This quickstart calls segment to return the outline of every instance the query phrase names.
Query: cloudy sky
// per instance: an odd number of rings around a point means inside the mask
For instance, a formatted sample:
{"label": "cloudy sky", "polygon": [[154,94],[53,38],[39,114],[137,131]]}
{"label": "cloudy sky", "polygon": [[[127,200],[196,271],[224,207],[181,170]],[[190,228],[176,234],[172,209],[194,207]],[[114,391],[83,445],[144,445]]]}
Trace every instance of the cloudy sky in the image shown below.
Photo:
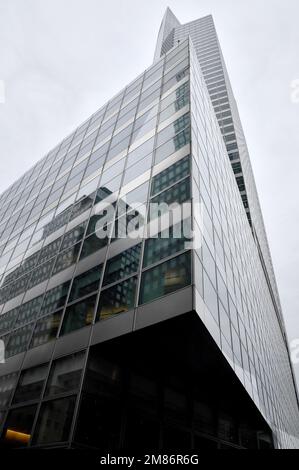
{"label": "cloudy sky", "polygon": [[182,23],[212,13],[214,17],[247,139],[266,225],[290,340],[299,338],[299,254],[298,239],[299,219],[298,215],[299,135],[299,103],[292,99],[292,83],[299,79],[298,29],[299,7],[298,0],[122,0],[0,0],[0,78],[5,84],[5,103],[0,104],[0,193],[57,143],[150,64],[153,56],[156,36],[166,7],[170,6]]}

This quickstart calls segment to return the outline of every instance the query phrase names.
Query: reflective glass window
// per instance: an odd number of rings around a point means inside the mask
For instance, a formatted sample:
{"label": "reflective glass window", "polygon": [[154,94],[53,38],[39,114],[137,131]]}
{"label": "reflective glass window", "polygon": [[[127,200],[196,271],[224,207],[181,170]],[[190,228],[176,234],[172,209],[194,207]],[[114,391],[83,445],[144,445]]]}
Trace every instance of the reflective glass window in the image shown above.
{"label": "reflective glass window", "polygon": [[136,279],[137,278],[133,277],[101,292],[98,310],[97,313],[97,320],[103,320],[117,314],[119,314],[127,311],[134,307],[135,295],[136,283]]}
{"label": "reflective glass window", "polygon": [[0,377],[0,408],[6,408],[9,403],[14,389],[17,381],[18,374],[16,373],[12,373]]}
{"label": "reflective glass window", "polygon": [[179,183],[174,185],[169,189],[159,194],[151,199],[149,218],[152,220],[164,213],[171,204],[175,203],[182,204],[190,199],[190,182],[189,178],[187,178]]}
{"label": "reflective glass window", "polygon": [[190,124],[190,115],[191,114],[187,113],[186,114],[182,116],[176,120],[171,124],[162,130],[158,133],[156,146],[158,147],[168,141],[173,136],[181,131]]}
{"label": "reflective glass window", "polygon": [[30,340],[33,328],[33,323],[26,325],[26,326],[15,331],[10,335],[7,347],[6,348],[6,357],[10,357],[14,355],[18,354],[26,350],[27,350],[29,340]]}
{"label": "reflective glass window", "polygon": [[139,244],[123,252],[118,255],[107,261],[103,283],[105,285],[113,283],[136,272],[138,268],[139,264],[141,245]]}
{"label": "reflective glass window", "polygon": [[146,303],[160,297],[171,293],[184,287],[185,287],[191,283],[191,260],[190,251],[157,266],[142,273],[140,296],[140,304]]}
{"label": "reflective glass window", "polygon": [[68,248],[81,240],[84,234],[85,229],[86,225],[86,221],[84,222],[65,234],[60,248],[60,251],[64,250]]}
{"label": "reflective glass window", "polygon": [[47,402],[43,403],[40,411],[34,435],[34,444],[42,444],[67,441],[69,436],[70,428],[72,421],[75,403],[75,397],[71,397]]}
{"label": "reflective glass window", "polygon": [[69,303],[77,299],[85,296],[92,293],[97,290],[100,281],[102,270],[102,266],[95,266],[95,267],[84,273],[74,278],[69,298]]}
{"label": "reflective glass window", "polygon": [[64,306],[68,292],[68,291],[70,283],[69,281],[67,282],[62,284],[46,292],[41,310],[41,314],[44,315],[60,308]]}
{"label": "reflective glass window", "polygon": [[35,269],[32,273],[32,275],[29,283],[28,288],[31,288],[49,278],[51,274],[55,262],[55,258],[52,258],[52,259],[41,265],[35,268]]}
{"label": "reflective glass window", "polygon": [[151,168],[152,160],[152,154],[150,154],[136,163],[134,164],[126,170],[123,182],[123,186],[124,186],[128,183],[141,175]]}
{"label": "reflective glass window", "polygon": [[34,331],[30,346],[32,348],[39,346],[56,338],[60,324],[62,314],[62,310],[47,316],[37,321]]}
{"label": "reflective glass window", "polygon": [[55,360],[52,364],[45,392],[45,397],[53,396],[70,392],[74,392],[78,390],[80,383],[81,376],[84,363],[85,352],[81,352],[74,354]]}
{"label": "reflective glass window", "polygon": [[77,243],[77,244],[61,253],[58,255],[55,266],[53,271],[53,275],[58,273],[74,264],[77,260],[81,245],[81,243]]}
{"label": "reflective glass window", "polygon": [[30,441],[31,437],[31,433],[36,411],[37,405],[19,408],[10,411],[6,420],[1,440],[4,447],[12,448],[23,447],[27,447]]}
{"label": "reflective glass window", "polygon": [[127,166],[130,166],[134,164],[141,158],[149,154],[153,151],[154,142],[154,138],[150,138],[144,143],[135,149],[131,151],[128,155]]}
{"label": "reflective glass window", "polygon": [[41,306],[43,302],[43,295],[40,296],[35,298],[19,307],[19,312],[17,320],[15,324],[15,326],[20,326],[33,320],[37,318],[39,314]]}
{"label": "reflective glass window", "polygon": [[71,332],[89,325],[93,322],[94,311],[96,300],[96,295],[90,297],[72,305],[66,308],[62,326],[60,336],[67,334]]}
{"label": "reflective glass window", "polygon": [[2,334],[7,331],[11,329],[13,325],[18,314],[19,308],[16,308],[5,313],[0,316],[0,334]]}
{"label": "reflective glass window", "polygon": [[170,186],[179,180],[185,177],[190,174],[190,157],[186,156],[160,173],[154,176],[152,180],[151,191],[151,196],[161,191]]}
{"label": "reflective glass window", "polygon": [[36,367],[22,371],[14,396],[13,400],[13,404],[39,399],[41,395],[47,372],[48,368],[48,365],[42,365],[37,367]]}
{"label": "reflective glass window", "polygon": [[213,316],[217,323],[218,324],[219,323],[218,314],[218,304],[217,293],[205,271],[204,272],[204,300],[210,312]]}
{"label": "reflective glass window", "polygon": [[160,232],[156,238],[150,238],[146,240],[145,245],[143,260],[143,266],[145,267],[158,262],[164,258],[168,257],[176,253],[184,250],[187,242],[190,241],[190,220],[186,221],[186,220],[178,224],[169,228],[162,232]]}
{"label": "reflective glass window", "polygon": [[156,164],[162,161],[173,153],[175,153],[186,145],[190,143],[191,134],[190,133],[190,128],[186,128],[186,129],[182,131],[177,134],[171,139],[166,142],[156,149],[155,158],[155,162]]}
{"label": "reflective glass window", "polygon": [[109,241],[109,238],[110,232],[106,232],[109,234],[107,236],[103,238],[98,236],[97,232],[85,239],[83,245],[80,259],[82,259],[94,253],[107,245]]}

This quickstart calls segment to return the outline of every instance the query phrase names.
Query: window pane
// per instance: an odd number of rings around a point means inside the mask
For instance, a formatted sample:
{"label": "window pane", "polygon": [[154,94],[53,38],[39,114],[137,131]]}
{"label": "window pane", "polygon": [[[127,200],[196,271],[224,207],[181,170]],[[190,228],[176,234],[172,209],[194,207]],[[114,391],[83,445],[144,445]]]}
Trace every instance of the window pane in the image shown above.
{"label": "window pane", "polygon": [[182,288],[190,284],[191,282],[191,259],[190,252],[181,255],[145,272],[142,274],[140,298],[140,304],[148,302]]}
{"label": "window pane", "polygon": [[15,324],[15,327],[20,326],[33,320],[36,319],[39,313],[43,299],[43,296],[39,296],[28,302],[24,304],[19,308],[19,312],[18,317]]}
{"label": "window pane", "polygon": [[[126,203],[128,206],[135,205],[144,203],[147,199],[149,182],[148,184],[148,180],[147,182],[141,185],[135,189],[128,193],[124,195],[124,199]],[[121,199],[118,204],[119,205],[124,203],[125,202]],[[128,212],[129,208],[127,208]]]}
{"label": "window pane", "polygon": [[153,151],[154,142],[154,138],[151,138],[141,145],[135,149],[131,151],[128,155],[127,166],[130,166],[137,162],[139,159],[149,154]]}
{"label": "window pane", "polygon": [[86,226],[86,221],[84,222],[65,234],[60,248],[60,251],[64,250],[72,246],[81,240],[84,234]]}
{"label": "window pane", "polygon": [[60,336],[71,332],[78,329],[82,328],[91,324],[93,320],[95,304],[96,302],[96,295],[70,306],[66,309]]}
{"label": "window pane", "polygon": [[182,131],[156,149],[155,162],[156,164],[162,161],[173,153],[177,152],[178,150],[182,148],[189,143],[190,143],[190,128],[186,128],[186,129]]}
{"label": "window pane", "polygon": [[155,176],[152,181],[151,191],[151,195],[158,193],[170,186],[179,180],[189,175],[190,171],[190,157],[188,156],[167,168],[163,171]]}
{"label": "window pane", "polygon": [[34,443],[37,444],[52,442],[63,442],[68,440],[70,428],[72,420],[75,403],[75,396],[74,397],[57,400],[44,403],[41,408],[34,436]]}
{"label": "window pane", "polygon": [[98,207],[102,205],[100,203],[96,210],[100,211],[91,217],[89,221],[86,235],[88,236],[93,233],[97,231],[98,232],[103,226],[107,227],[107,224],[112,223],[114,219],[116,202],[115,202],[110,205],[105,205],[105,207]]}
{"label": "window pane", "polygon": [[30,347],[33,348],[40,345],[50,341],[56,338],[60,324],[62,314],[62,310],[60,311],[45,317],[39,320],[36,324],[33,336],[31,342]]}
{"label": "window pane", "polygon": [[49,278],[51,274],[55,260],[55,258],[52,258],[52,259],[36,268],[35,269],[32,273],[32,276],[29,283],[28,288],[31,288]]}
{"label": "window pane", "polygon": [[0,316],[0,334],[2,334],[12,328],[15,320],[18,314],[19,310],[20,309],[16,308]]}
{"label": "window pane", "polygon": [[140,160],[131,166],[126,170],[124,179],[123,183],[123,187],[124,186],[129,182],[138,177],[144,173],[151,168],[152,158],[152,154],[151,154]]}
{"label": "window pane", "polygon": [[99,237],[97,233],[94,234],[90,236],[84,241],[81,254],[80,259],[82,259],[94,253],[107,245],[109,241],[109,237],[101,238]]}
{"label": "window pane", "polygon": [[29,443],[31,436],[31,432],[37,406],[29,406],[31,407],[18,408],[14,410],[10,411],[4,427],[3,434],[1,440],[5,447],[26,447]]}
{"label": "window pane", "polygon": [[74,278],[73,284],[71,290],[69,301],[70,302],[89,294],[97,290],[101,276],[102,270],[102,266],[96,266],[88,271]]}
{"label": "window pane", "polygon": [[46,387],[45,396],[53,396],[64,393],[75,391],[78,389],[84,363],[85,352],[81,352],[65,357],[61,358],[53,362]]}
{"label": "window pane", "polygon": [[44,315],[51,312],[64,306],[68,292],[70,282],[67,282],[46,292],[41,310],[41,315]]}
{"label": "window pane", "polygon": [[[187,93],[178,98],[174,101],[167,107],[162,111],[161,112],[159,118],[159,123],[161,123],[167,119],[168,119],[189,103],[189,96]],[[167,102],[170,103],[169,99]],[[171,94],[171,98],[173,97]]]}
{"label": "window pane", "polygon": [[144,267],[156,263],[165,258],[185,249],[185,243],[190,240],[183,234],[187,235],[187,223],[188,225],[188,232],[190,232],[190,220],[179,223],[158,234],[157,238],[151,238],[146,240],[144,253],[143,264]]}
{"label": "window pane", "polygon": [[13,400],[13,404],[37,399],[41,396],[41,395],[48,367],[47,365],[44,365],[23,371],[22,371],[16,391]]}
{"label": "window pane", "polygon": [[13,391],[17,381],[17,373],[13,373],[0,377],[0,408],[2,408],[6,407],[9,403]]}
{"label": "window pane", "polygon": [[40,254],[38,261],[39,264],[44,262],[46,261],[57,254],[59,250],[61,245],[62,237],[60,237],[53,242],[47,245],[41,249]]}
{"label": "window pane", "polygon": [[149,218],[151,220],[163,215],[169,206],[174,203],[182,204],[190,199],[190,180],[191,179],[187,178],[179,183],[173,186],[169,189],[159,194],[151,199]]}
{"label": "window pane", "polygon": [[179,132],[185,128],[190,122],[190,117],[189,113],[187,113],[176,120],[171,124],[162,130],[158,133],[156,146],[158,147],[168,141],[172,137]]}
{"label": "window pane", "polygon": [[33,327],[33,323],[30,324],[17,330],[11,334],[9,340],[6,351],[6,357],[10,357],[14,355],[18,354],[26,350],[30,339]]}
{"label": "window pane", "polygon": [[56,263],[53,271],[53,275],[58,273],[74,264],[77,260],[81,245],[81,242],[80,242],[58,255]]}
{"label": "window pane", "polygon": [[111,259],[107,261],[103,284],[104,285],[110,284],[130,275],[136,272],[138,268],[141,248],[141,243],[123,252]]}
{"label": "window pane", "polygon": [[136,282],[136,278],[134,277],[123,282],[105,290],[101,292],[98,310],[97,313],[97,321],[105,319],[109,317],[129,310],[134,307],[135,296]]}
{"label": "window pane", "polygon": [[204,300],[209,310],[218,324],[219,324],[218,313],[218,305],[217,294],[210,280],[205,271],[204,272]]}

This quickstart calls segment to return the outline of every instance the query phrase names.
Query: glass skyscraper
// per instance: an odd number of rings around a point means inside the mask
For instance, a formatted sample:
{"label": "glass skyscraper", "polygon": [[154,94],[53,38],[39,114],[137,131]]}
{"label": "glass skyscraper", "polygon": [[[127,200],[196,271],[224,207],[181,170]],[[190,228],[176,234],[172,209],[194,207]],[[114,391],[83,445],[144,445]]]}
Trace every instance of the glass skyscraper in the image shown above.
{"label": "glass skyscraper", "polygon": [[209,16],[182,26],[168,8],[160,30],[153,64],[59,144],[0,196],[0,338],[5,347],[5,363],[0,364],[0,447],[5,448],[74,448],[107,450],[134,449],[236,449],[299,448],[299,422],[298,399],[270,254],[244,136],[213,22]]}

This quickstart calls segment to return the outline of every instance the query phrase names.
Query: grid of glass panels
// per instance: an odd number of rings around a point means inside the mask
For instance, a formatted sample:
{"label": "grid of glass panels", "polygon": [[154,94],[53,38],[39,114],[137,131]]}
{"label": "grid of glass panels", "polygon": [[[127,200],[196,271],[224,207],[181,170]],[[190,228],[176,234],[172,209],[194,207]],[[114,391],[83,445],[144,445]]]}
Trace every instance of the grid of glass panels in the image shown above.
{"label": "grid of glass panels", "polygon": [[[20,326],[38,318],[44,301],[43,293],[27,302],[31,290],[66,271],[75,267],[76,263],[108,245],[110,239],[101,240],[95,235],[97,224],[101,217],[97,215],[98,207],[106,200],[117,206],[117,200],[125,196],[130,203],[139,198],[141,203],[146,202],[151,168],[190,143],[190,130],[188,71],[188,55],[185,43],[174,57],[160,62],[147,71],[84,124],[71,136],[39,163],[18,182],[18,190],[14,196],[14,186],[2,195],[1,270],[3,274],[0,292],[1,309],[3,314],[1,321],[2,331],[8,331],[13,326]],[[10,208],[14,210],[18,224],[13,223]],[[12,309],[7,308],[13,303],[18,305]],[[19,205],[14,203],[18,196]],[[27,183],[23,189],[23,179]],[[23,225],[18,222],[21,218]]]}
{"label": "grid of glass panels", "polygon": [[[194,210],[194,222],[200,248],[193,251],[197,309],[208,329],[234,369],[237,375],[275,432],[280,446],[284,448],[296,446],[299,433],[298,424],[298,404],[283,331],[273,303],[266,278],[259,257],[259,253],[255,244],[242,207],[242,203],[215,116],[212,111],[212,104],[205,92],[204,80],[195,52],[191,46],[191,79],[192,161],[192,187],[194,202],[201,201],[201,212]],[[203,314],[202,305],[202,298],[206,307]]]}
{"label": "grid of glass panels", "polygon": [[[289,399],[286,408],[296,416],[292,394],[288,388],[291,378],[287,366],[282,372],[266,348],[267,341],[277,345],[276,356],[286,361],[279,326],[270,302],[262,271],[255,268],[260,265],[248,226],[244,224],[244,210],[209,98],[193,51],[191,88],[192,112],[190,116],[190,74],[188,41],[184,41],[138,78],[81,126],[1,196],[1,282],[0,295],[1,309],[0,324],[1,338],[5,341],[7,358],[99,322],[104,321],[192,284],[192,269],[198,298],[205,303],[204,322],[248,391],[270,423],[280,429],[296,430],[289,414],[284,414],[279,401]],[[50,373],[44,364],[34,371],[0,377],[0,412],[3,417],[2,440],[6,435],[15,444],[14,430],[27,423],[22,432],[27,437],[21,445],[41,445],[68,440],[80,380],[76,371],[68,389],[59,381],[64,366],[52,362]],[[200,225],[198,215],[195,211],[193,225],[198,225],[197,233],[203,232],[203,243],[196,253],[186,250],[183,240],[164,239],[161,233],[157,238],[128,244],[122,240],[122,248],[117,254],[113,247],[120,241],[111,235],[113,226],[121,226],[123,221],[117,210],[125,202],[130,217],[139,212],[134,203],[165,202],[182,204],[192,197],[202,201],[204,226]],[[108,202],[113,209],[110,222],[103,224],[101,210]],[[48,418],[61,415],[61,423],[46,433]],[[33,402],[25,406],[22,401],[29,389]],[[98,232],[105,226],[107,235],[99,239]],[[145,212],[142,223],[150,216]],[[17,392],[13,393],[18,379]],[[155,288],[148,290],[149,283]]]}
{"label": "grid of glass panels", "polygon": [[[270,252],[252,169],[249,155],[236,102],[234,98],[212,15],[208,15],[185,24],[181,25],[169,9],[166,14],[167,19],[161,28],[157,44],[156,57],[159,57],[187,37],[191,37],[201,69],[223,137],[229,158],[234,169],[238,186],[249,223],[256,241],[259,247],[261,260],[265,267],[264,271],[272,290],[271,294],[275,297],[276,306],[282,327],[284,329],[284,323],[282,317],[282,311]],[[173,29],[169,35],[169,24]],[[239,166],[237,171],[235,165]]]}
{"label": "grid of glass panels", "polygon": [[[121,241],[110,234],[111,229],[122,224],[118,209],[124,202],[129,216],[140,211],[131,208],[131,203],[147,204],[151,201],[182,203],[191,199],[190,128],[189,46],[187,41],[149,69],[87,121],[1,196],[1,241],[0,334],[6,345],[6,359],[81,329],[124,313],[138,306],[191,284],[191,256],[182,239],[171,238],[167,244],[160,235],[151,243],[142,239],[133,244],[121,239],[122,250],[114,254],[114,245]],[[18,447],[18,437],[14,434],[16,429],[23,429],[24,439],[19,445],[40,445],[67,440],[76,398],[76,388],[67,381],[68,387],[65,391],[57,382],[63,372],[56,372],[56,360],[49,369],[49,363],[2,378],[3,392],[0,386],[0,404],[3,428],[2,437]],[[109,203],[114,211],[107,229],[107,236],[101,239],[97,235],[103,224],[100,209]],[[150,297],[139,289],[158,272],[163,273],[161,284]],[[61,422],[54,428],[54,417],[62,413]],[[46,433],[48,424],[53,418],[53,429]],[[69,359],[64,368],[70,368],[75,359]],[[141,221],[145,224],[148,216],[146,211]],[[143,261],[143,251],[147,253]],[[49,385],[53,375],[53,385]]]}

